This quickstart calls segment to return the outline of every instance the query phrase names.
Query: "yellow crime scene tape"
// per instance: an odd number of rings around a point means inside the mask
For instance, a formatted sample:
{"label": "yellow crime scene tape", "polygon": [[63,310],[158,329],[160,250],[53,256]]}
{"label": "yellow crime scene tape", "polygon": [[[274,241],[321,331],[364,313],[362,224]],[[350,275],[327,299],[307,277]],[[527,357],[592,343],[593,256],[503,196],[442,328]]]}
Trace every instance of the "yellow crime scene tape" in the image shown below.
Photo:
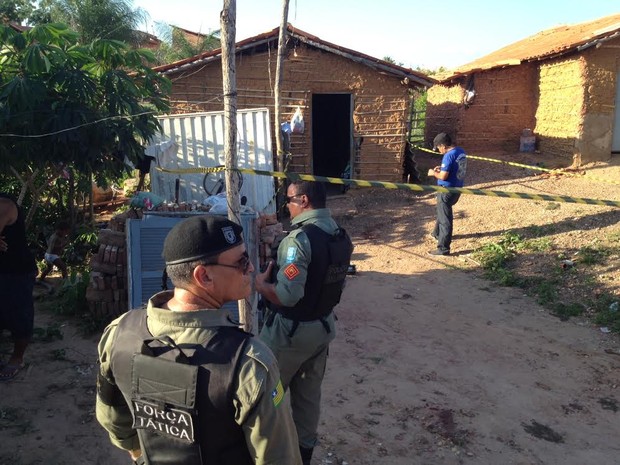
{"label": "yellow crime scene tape", "polygon": [[[466,154],[468,159],[472,159],[497,163],[512,166],[525,168],[531,170],[547,172],[554,174],[560,174],[575,177],[585,178],[600,182],[611,184],[620,185],[620,181],[614,181],[609,179],[596,177],[586,174],[578,174],[565,171],[562,169],[549,169],[541,167],[494,159]],[[411,146],[413,148],[436,155],[441,155],[437,152],[420,146]]]}
{"label": "yellow crime scene tape", "polygon": [[[534,200],[554,202],[573,203],[606,206],[620,207],[620,201],[604,200],[544,194],[534,194],[477,189],[459,188],[449,188],[438,186],[360,180],[328,177],[290,172],[269,171],[241,168],[233,170],[243,173],[281,178],[287,178],[293,181],[300,180],[322,182],[334,184],[364,187],[375,187],[423,192],[450,192],[473,195],[478,195],[507,198]],[[157,170],[172,174],[204,174],[225,171],[226,167],[220,166],[218,167],[192,168],[172,170],[158,167]]]}

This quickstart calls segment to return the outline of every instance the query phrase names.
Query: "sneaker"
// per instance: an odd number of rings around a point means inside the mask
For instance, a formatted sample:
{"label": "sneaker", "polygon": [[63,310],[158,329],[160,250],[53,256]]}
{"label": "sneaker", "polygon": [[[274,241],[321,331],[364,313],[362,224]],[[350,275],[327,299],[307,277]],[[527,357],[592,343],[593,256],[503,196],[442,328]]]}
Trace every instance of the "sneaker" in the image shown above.
{"label": "sneaker", "polygon": [[438,256],[446,256],[450,255],[450,251],[449,250],[445,251],[440,249],[435,249],[428,252],[429,255]]}

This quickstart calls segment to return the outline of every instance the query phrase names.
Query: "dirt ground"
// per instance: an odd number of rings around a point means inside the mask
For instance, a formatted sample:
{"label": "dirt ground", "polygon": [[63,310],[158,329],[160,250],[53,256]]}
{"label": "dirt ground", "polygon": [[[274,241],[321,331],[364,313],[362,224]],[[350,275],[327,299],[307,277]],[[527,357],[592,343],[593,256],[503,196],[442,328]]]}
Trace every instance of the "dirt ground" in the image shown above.
{"label": "dirt ground", "polygon": [[[357,273],[349,278],[342,302],[337,310],[339,334],[332,345],[324,384],[320,444],[315,453],[314,464],[449,465],[455,464],[576,465],[618,465],[620,453],[620,337],[603,331],[584,317],[561,321],[518,288],[501,287],[483,278],[471,252],[487,240],[497,239],[504,231],[555,225],[551,235],[557,257],[586,245],[620,237],[619,208],[562,203],[550,209],[548,202],[464,195],[456,207],[455,235],[451,257],[431,257],[425,253],[435,245],[429,236],[434,220],[434,195],[352,188],[344,198],[333,199],[332,209],[354,238]],[[0,385],[0,464],[92,464],[107,465],[129,463],[126,455],[112,446],[94,418],[94,385],[97,336],[83,338],[74,322],[61,320],[47,312],[36,312],[38,336],[28,352],[29,366],[14,380]],[[470,187],[620,200],[620,186],[581,177],[539,176],[523,169],[471,160],[468,175]],[[611,254],[597,272],[601,279],[592,282],[592,294],[602,290],[620,296],[619,256]],[[613,163],[588,166],[587,175],[620,181],[617,156]],[[556,264],[532,254],[522,266],[543,273]],[[503,158],[530,163],[542,155],[511,154]],[[4,341],[0,346],[4,357],[9,347]],[[420,165],[433,163],[420,157]]]}

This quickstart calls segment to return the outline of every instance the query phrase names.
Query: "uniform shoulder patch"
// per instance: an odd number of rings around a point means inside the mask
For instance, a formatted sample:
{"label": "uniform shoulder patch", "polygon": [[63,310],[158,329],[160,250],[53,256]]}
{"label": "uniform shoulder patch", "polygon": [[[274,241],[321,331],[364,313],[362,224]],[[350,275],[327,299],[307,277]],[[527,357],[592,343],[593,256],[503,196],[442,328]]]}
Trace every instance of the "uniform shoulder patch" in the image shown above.
{"label": "uniform shoulder patch", "polygon": [[299,268],[295,265],[296,264],[290,263],[283,271],[284,275],[290,280],[292,280],[300,274]]}
{"label": "uniform shoulder patch", "polygon": [[274,406],[275,407],[277,407],[282,401],[284,397],[284,390],[282,385],[281,380],[278,380],[276,387],[272,392],[272,398]]}
{"label": "uniform shoulder patch", "polygon": [[286,263],[289,263],[294,262],[297,255],[297,248],[293,246],[289,246],[287,249],[286,258]]}

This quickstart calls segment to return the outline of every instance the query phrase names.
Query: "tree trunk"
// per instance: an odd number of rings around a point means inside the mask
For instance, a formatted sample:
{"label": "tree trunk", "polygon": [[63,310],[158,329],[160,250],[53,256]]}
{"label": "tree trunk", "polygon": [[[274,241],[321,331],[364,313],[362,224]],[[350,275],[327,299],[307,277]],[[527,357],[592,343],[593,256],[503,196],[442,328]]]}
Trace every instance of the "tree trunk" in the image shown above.
{"label": "tree trunk", "polygon": [[[274,88],[275,98],[274,106],[275,120],[275,133],[277,156],[277,170],[282,172],[286,170],[284,159],[285,154],[283,148],[283,142],[281,128],[281,85],[283,73],[283,66],[284,54],[286,47],[288,18],[289,0],[283,0],[282,14],[279,32],[278,49],[277,56],[275,82]],[[286,179],[276,178],[277,190],[276,204],[278,213],[282,209],[285,204],[285,197]]]}
{"label": "tree trunk", "polygon": [[[224,0],[224,5],[220,17],[222,45],[222,69],[225,124],[224,128],[225,136],[224,146],[226,171],[225,172],[226,192],[228,207],[228,219],[242,226],[240,211],[239,189],[237,172],[233,171],[237,168],[236,140],[237,126],[236,122],[237,112],[237,98],[235,52],[236,18],[236,0]],[[238,300],[239,318],[246,332],[253,332],[255,325],[251,303],[245,300]],[[257,252],[249,250],[253,263],[258,263],[254,258]]]}
{"label": "tree trunk", "polygon": [[90,222],[91,226],[95,225],[94,204],[93,191],[92,187],[93,181],[92,170],[90,170],[89,177],[89,184],[90,188],[87,192],[87,198],[88,198]]}
{"label": "tree trunk", "polygon": [[76,191],[75,186],[76,182],[74,170],[72,168],[68,168],[69,175],[68,184],[67,205],[72,231],[76,223],[76,217],[77,217],[75,205],[75,193]]}

